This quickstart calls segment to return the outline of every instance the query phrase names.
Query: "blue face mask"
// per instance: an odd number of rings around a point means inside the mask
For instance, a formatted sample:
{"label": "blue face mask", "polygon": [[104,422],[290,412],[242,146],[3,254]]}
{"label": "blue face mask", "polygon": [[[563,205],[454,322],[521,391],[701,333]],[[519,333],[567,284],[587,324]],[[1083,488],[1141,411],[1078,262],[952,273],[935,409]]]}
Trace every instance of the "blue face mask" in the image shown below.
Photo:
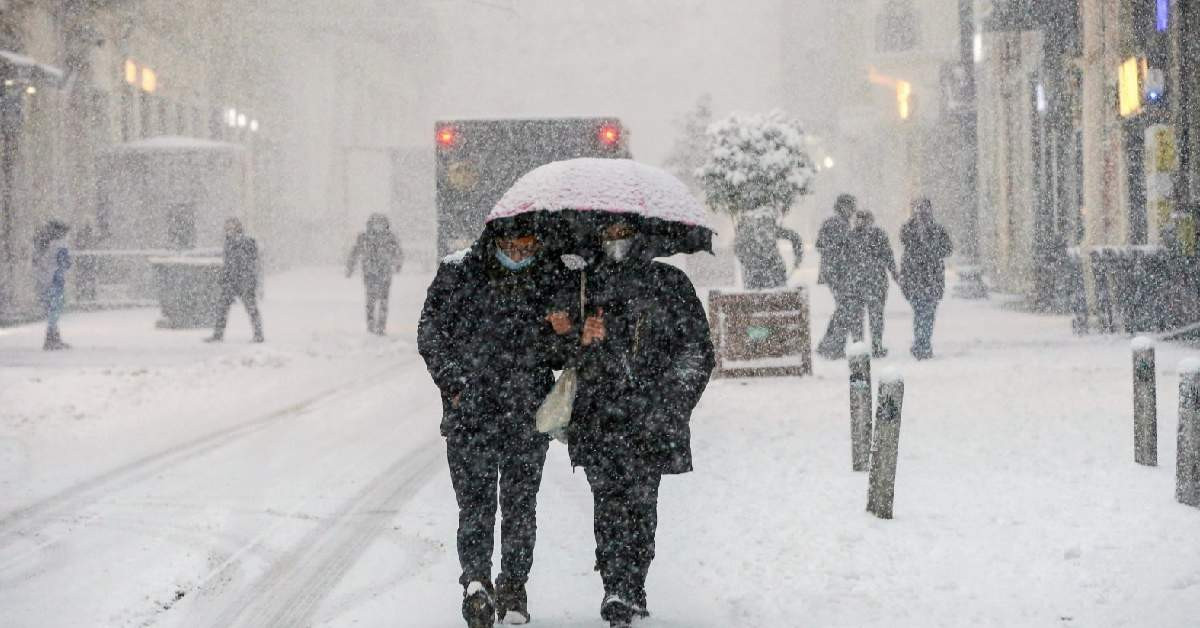
{"label": "blue face mask", "polygon": [[496,259],[507,269],[511,271],[519,271],[524,269],[531,265],[534,261],[536,255],[531,255],[520,261],[515,261],[508,256],[501,250],[497,247],[495,254]]}

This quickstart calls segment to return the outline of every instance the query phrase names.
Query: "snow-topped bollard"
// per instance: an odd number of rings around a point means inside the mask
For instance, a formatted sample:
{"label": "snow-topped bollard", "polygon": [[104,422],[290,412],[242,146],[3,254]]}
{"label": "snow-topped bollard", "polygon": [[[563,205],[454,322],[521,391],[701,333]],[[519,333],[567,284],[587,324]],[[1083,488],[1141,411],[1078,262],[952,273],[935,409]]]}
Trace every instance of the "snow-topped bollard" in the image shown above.
{"label": "snow-topped bollard", "polygon": [[887,369],[880,376],[878,403],[872,441],[869,480],[869,492],[867,510],[881,518],[892,519],[896,471],[902,407],[904,394],[904,381],[901,375],[892,369]]}
{"label": "snow-topped bollard", "polygon": [[849,394],[852,454],[852,471],[867,471],[869,466],[872,431],[872,409],[871,352],[870,347],[862,342],[856,342],[850,346],[847,353],[849,366]]}
{"label": "snow-topped bollard", "polygon": [[1177,470],[1176,500],[1184,504],[1200,507],[1200,359],[1191,358],[1183,361],[1180,365],[1179,414],[1177,444]]}
{"label": "snow-topped bollard", "polygon": [[1157,466],[1157,419],[1155,345],[1151,339],[1139,336],[1132,341],[1134,429],[1135,462],[1142,465]]}

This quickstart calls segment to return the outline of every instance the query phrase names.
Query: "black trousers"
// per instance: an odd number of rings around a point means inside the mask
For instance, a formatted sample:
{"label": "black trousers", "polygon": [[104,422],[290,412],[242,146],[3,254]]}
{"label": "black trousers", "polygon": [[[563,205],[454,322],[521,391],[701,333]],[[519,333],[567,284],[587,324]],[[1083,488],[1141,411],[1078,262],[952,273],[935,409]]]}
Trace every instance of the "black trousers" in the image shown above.
{"label": "black trousers", "polygon": [[501,438],[471,434],[452,433],[446,440],[450,473],[459,508],[457,546],[462,574],[459,581],[465,586],[472,581],[491,581],[494,534],[498,495],[501,518],[501,580],[522,585],[527,579],[532,565],[536,534],[536,513],[537,497],[549,442],[543,435],[535,434],[520,438]]}
{"label": "black trousers", "polygon": [[240,298],[244,305],[250,318],[255,339],[261,339],[263,335],[263,329],[261,317],[257,304],[256,285],[239,289],[227,287],[223,289],[221,300],[217,312],[217,317],[213,337],[222,338],[227,324],[228,315],[235,300]]}
{"label": "black trousers", "polygon": [[871,345],[873,350],[877,352],[883,348],[884,320],[886,298],[886,293],[882,295],[876,294],[865,295],[855,303],[858,309],[854,317],[855,322],[852,326],[852,333],[856,341],[862,341],[864,336],[863,319],[863,310],[865,310],[871,336]]}
{"label": "black trousers", "polygon": [[854,291],[843,288],[830,288],[835,301],[835,311],[831,317],[825,334],[818,346],[818,352],[824,356],[833,357],[839,357],[844,356],[847,337],[862,338],[862,331],[861,300]]}
{"label": "black trousers", "polygon": [[391,275],[380,278],[369,278],[365,281],[366,301],[366,309],[368,332],[382,334],[386,331],[388,315],[388,306],[391,284]]}
{"label": "black trousers", "polygon": [[600,572],[606,594],[616,594],[628,601],[644,604],[646,579],[650,565],[655,555],[655,536],[657,524],[657,506],[661,475],[656,471],[622,468],[612,465],[586,467],[585,471],[593,494],[594,510],[594,530],[596,542],[596,570]]}

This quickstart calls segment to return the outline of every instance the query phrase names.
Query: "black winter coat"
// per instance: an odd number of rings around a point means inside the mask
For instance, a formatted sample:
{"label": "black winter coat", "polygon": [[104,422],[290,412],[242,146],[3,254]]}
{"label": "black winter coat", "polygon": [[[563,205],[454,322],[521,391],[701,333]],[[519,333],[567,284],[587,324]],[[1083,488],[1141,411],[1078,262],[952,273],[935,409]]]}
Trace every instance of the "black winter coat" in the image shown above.
{"label": "black winter coat", "polygon": [[394,272],[398,270],[403,261],[403,253],[399,242],[395,235],[389,230],[381,231],[368,231],[360,233],[352,250],[347,265],[348,272],[352,272],[359,259],[362,258],[362,269],[365,282],[372,283],[389,280]]}
{"label": "black winter coat", "polygon": [[851,233],[852,250],[851,259],[854,286],[861,296],[877,300],[885,300],[889,289],[889,278],[898,274],[893,251],[886,233],[881,227],[872,224],[855,228]]}
{"label": "black winter coat", "polygon": [[850,258],[852,253],[850,236],[851,226],[847,219],[838,214],[825,220],[818,233],[816,247],[820,253],[820,261],[818,283],[828,285],[835,290],[847,287],[851,279]]}
{"label": "black winter coat", "polygon": [[242,235],[236,236],[227,236],[224,243],[224,255],[221,279],[223,288],[237,292],[251,291],[257,288],[259,266],[257,245],[255,239]]}
{"label": "black winter coat", "polygon": [[745,288],[750,289],[768,289],[786,286],[788,271],[777,245],[778,240],[785,239],[792,243],[797,265],[803,257],[803,241],[795,231],[780,226],[773,217],[763,216],[743,219],[738,225],[735,240],[735,251],[743,268]]}
{"label": "black winter coat", "polygon": [[[464,256],[444,259],[427,294],[418,329],[418,348],[436,385],[440,388],[443,404],[442,435],[449,436],[456,433],[511,438],[545,438],[535,431],[534,419],[537,409],[553,385],[552,368],[561,368],[552,355],[558,342],[546,320],[551,296],[558,292],[554,271],[544,270],[551,265],[538,263],[520,272],[507,271],[496,262],[489,246],[478,245]],[[461,396],[457,408],[451,401],[457,396]]]}
{"label": "black winter coat", "polygon": [[945,265],[944,260],[952,254],[953,248],[949,235],[943,227],[932,220],[914,217],[904,224],[901,230],[901,242],[904,247],[901,265],[901,278],[900,283],[903,294],[908,301],[939,301],[944,297],[945,285]]}
{"label": "black winter coat", "polygon": [[[606,339],[598,344],[578,349],[579,383],[572,419],[567,431],[572,465],[624,468],[635,464],[659,473],[674,474],[692,471],[689,417],[705,389],[715,363],[708,322],[694,288],[684,272],[662,263],[629,259],[619,264],[604,263],[588,275],[588,311],[593,314],[602,307],[606,325]],[[576,285],[572,310],[578,312],[578,289]]]}

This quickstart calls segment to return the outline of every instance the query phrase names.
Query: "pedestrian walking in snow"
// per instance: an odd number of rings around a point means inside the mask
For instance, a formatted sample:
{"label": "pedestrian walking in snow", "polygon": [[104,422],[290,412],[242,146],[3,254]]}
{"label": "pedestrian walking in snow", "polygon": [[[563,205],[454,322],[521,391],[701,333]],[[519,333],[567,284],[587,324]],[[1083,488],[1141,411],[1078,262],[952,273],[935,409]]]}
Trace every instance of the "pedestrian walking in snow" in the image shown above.
{"label": "pedestrian walking in snow", "polygon": [[858,203],[853,195],[843,194],[836,199],[833,216],[824,221],[819,231],[816,246],[821,255],[818,282],[829,287],[835,302],[835,310],[831,317],[826,331],[817,348],[817,353],[829,359],[840,359],[844,357],[847,336],[855,330],[854,322],[856,313],[861,314],[861,306],[858,301],[853,279],[852,264],[853,250],[851,236],[852,226],[851,221]]}
{"label": "pedestrian walking in snow", "polygon": [[851,233],[853,285],[857,292],[855,301],[859,307],[851,327],[857,341],[863,339],[863,310],[866,310],[871,337],[872,354],[877,358],[885,357],[888,353],[883,344],[884,320],[884,310],[889,290],[889,278],[899,279],[894,254],[886,232],[875,223],[873,213],[864,210],[856,213],[855,226]]}
{"label": "pedestrian walking in snow", "polygon": [[39,230],[34,239],[33,256],[34,285],[39,302],[47,318],[47,325],[43,349],[49,351],[70,349],[70,346],[62,341],[59,326],[59,320],[65,304],[66,273],[71,268],[71,258],[66,238],[69,228],[66,224],[56,220],[52,220]]}
{"label": "pedestrian walking in snow", "polygon": [[913,216],[902,226],[900,238],[904,249],[902,257],[899,284],[914,313],[914,339],[912,349],[913,356],[921,360],[933,358],[931,340],[938,306],[945,294],[945,259],[951,255],[953,250],[948,232],[933,219],[931,202],[925,197],[912,202]]}
{"label": "pedestrian walking in snow", "polygon": [[794,257],[793,269],[801,263],[803,256],[803,240],[796,232],[780,225],[774,209],[762,208],[739,215],[735,241],[735,252],[742,266],[744,287],[751,290],[780,288],[785,286],[788,278],[788,269],[778,249],[778,240],[788,240],[791,244]]}
{"label": "pedestrian walking in snow", "polygon": [[403,254],[399,241],[391,230],[389,221],[383,214],[375,213],[369,217],[366,230],[358,235],[347,263],[347,277],[351,277],[360,257],[366,294],[366,315],[368,332],[382,336],[386,334],[389,298],[393,273],[400,271],[403,261]]}
{"label": "pedestrian walking in snow", "polygon": [[[555,336],[546,320],[551,296],[556,293],[557,260],[546,259],[530,216],[490,222],[473,248],[444,259],[429,289],[418,327],[418,348],[443,398],[441,432],[446,440],[448,462],[459,509],[457,544],[463,590],[463,615],[470,627],[490,627],[496,621],[525,624],[530,618],[526,588],[532,564],[536,532],[536,505],[549,438],[535,430],[535,412],[553,386],[553,343]],[[501,570],[492,586],[492,559],[497,496],[501,514]]]}
{"label": "pedestrian walking in snow", "polygon": [[[554,331],[578,346],[578,388],[567,433],[572,466],[583,466],[593,494],[596,565],[605,586],[600,615],[613,626],[628,626],[635,616],[647,616],[646,577],[655,553],[658,493],[662,475],[692,471],[689,420],[715,365],[708,323],[700,300],[686,274],[669,265],[652,261],[632,223],[616,218],[602,230],[604,256],[587,274],[587,319],[581,322],[568,306],[552,315]],[[578,303],[576,290],[568,301]]]}
{"label": "pedestrian walking in snow", "polygon": [[260,343],[264,341],[262,321],[257,304],[257,294],[260,271],[258,247],[255,240],[245,235],[242,223],[236,218],[229,218],[224,223],[225,236],[223,264],[220,283],[221,293],[214,332],[207,342],[222,342],[229,312],[235,300],[240,299],[243,303],[251,320],[253,335],[253,342]]}

